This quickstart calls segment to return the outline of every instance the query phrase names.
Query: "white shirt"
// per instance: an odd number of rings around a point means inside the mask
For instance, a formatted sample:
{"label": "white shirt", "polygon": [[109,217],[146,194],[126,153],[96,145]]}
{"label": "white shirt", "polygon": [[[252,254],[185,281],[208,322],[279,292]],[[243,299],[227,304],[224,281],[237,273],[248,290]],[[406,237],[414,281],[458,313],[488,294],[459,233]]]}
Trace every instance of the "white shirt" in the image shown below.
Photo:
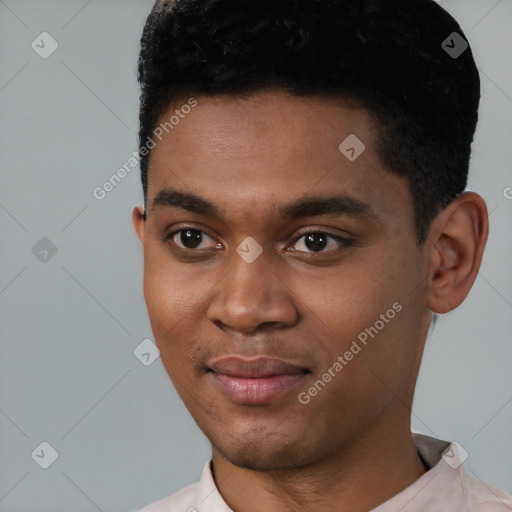
{"label": "white shirt", "polygon": [[[429,470],[411,485],[401,492],[369,512],[512,512],[512,496],[493,486],[484,483],[467,473],[462,463],[464,457],[459,452],[457,444],[443,441],[421,434],[413,433],[414,443],[421,458]],[[221,496],[214,482],[209,460],[204,467],[200,481],[184,488],[168,497],[147,506],[138,512],[232,512]]]}

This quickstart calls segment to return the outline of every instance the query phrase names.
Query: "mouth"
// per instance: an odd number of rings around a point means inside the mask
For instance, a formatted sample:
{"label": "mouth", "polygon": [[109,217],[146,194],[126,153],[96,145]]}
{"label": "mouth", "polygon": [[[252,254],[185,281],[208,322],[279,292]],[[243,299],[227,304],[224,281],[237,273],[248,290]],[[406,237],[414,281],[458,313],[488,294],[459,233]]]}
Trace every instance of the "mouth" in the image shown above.
{"label": "mouth", "polygon": [[248,359],[240,357],[228,357],[216,360],[209,364],[208,370],[219,389],[235,403],[249,405],[261,405],[269,402],[297,387],[310,372],[308,369],[280,359],[259,356],[253,359]]}

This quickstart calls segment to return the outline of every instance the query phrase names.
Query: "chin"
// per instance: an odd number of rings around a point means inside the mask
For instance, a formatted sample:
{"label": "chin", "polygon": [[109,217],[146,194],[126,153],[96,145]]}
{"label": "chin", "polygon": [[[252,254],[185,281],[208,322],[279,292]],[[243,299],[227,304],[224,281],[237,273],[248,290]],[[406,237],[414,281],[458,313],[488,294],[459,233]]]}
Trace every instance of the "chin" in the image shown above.
{"label": "chin", "polygon": [[309,451],[305,445],[305,441],[297,439],[292,441],[284,438],[278,439],[265,439],[266,435],[258,436],[252,436],[240,434],[239,439],[235,442],[231,439],[224,439],[219,443],[212,443],[221,454],[225,458],[234,465],[245,469],[257,471],[265,471],[286,470],[303,466],[310,463]]}
{"label": "chin", "polygon": [[260,450],[255,450],[250,453],[245,452],[245,453],[240,452],[223,454],[232,464],[241,468],[254,471],[271,471],[292,469],[303,465],[288,457],[274,453],[264,453]]}

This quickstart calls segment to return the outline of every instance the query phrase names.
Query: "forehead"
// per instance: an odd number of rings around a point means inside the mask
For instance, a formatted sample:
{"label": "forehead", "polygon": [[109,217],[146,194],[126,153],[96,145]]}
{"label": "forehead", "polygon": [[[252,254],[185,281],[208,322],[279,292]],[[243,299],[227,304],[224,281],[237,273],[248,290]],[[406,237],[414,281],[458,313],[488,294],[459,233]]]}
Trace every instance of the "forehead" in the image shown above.
{"label": "forehead", "polygon": [[[367,204],[378,213],[385,215],[396,211],[398,206],[411,207],[408,188],[404,180],[384,169],[376,150],[377,129],[371,116],[365,109],[340,99],[321,97],[298,97],[279,91],[264,91],[245,99],[230,96],[196,97],[197,105],[157,141],[150,158],[148,186],[148,205],[150,210],[157,193],[167,188],[190,192],[209,199],[227,216],[231,210],[254,217],[254,212],[276,212],[279,206],[305,196],[318,197],[331,195],[335,192]],[[160,118],[159,123],[165,123],[180,106],[174,103]]]}

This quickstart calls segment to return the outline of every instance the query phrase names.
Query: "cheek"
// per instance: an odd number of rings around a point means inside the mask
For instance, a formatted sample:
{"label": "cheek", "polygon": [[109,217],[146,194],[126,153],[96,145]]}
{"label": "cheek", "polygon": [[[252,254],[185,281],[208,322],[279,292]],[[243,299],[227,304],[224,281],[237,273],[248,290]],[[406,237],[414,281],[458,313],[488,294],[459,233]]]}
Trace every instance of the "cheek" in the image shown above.
{"label": "cheek", "polygon": [[404,281],[408,280],[404,262],[391,261],[387,265],[382,254],[372,258],[369,250],[367,254],[362,253],[352,260],[320,276],[312,276],[306,279],[302,278],[297,280],[295,284],[297,293],[308,306],[309,313],[312,319],[324,325],[331,333],[337,335],[338,339],[346,340],[355,336],[361,331],[373,324],[396,302],[404,301]]}
{"label": "cheek", "polygon": [[148,249],[150,255],[145,257],[143,290],[149,318],[156,344],[159,349],[162,362],[170,375],[171,367],[177,359],[181,359],[179,353],[181,344],[177,343],[181,338],[180,331],[183,327],[184,322],[190,309],[188,294],[191,288],[184,286],[183,278],[179,278],[176,265],[172,265],[161,256],[159,256],[157,251]]}
{"label": "cheek", "polygon": [[145,269],[144,282],[144,294],[150,320],[155,336],[164,332],[172,328],[184,314],[186,305],[186,298],[183,293],[179,293],[179,284],[167,273],[163,272],[157,268],[151,266]]}
{"label": "cheek", "polygon": [[160,353],[161,362],[181,397],[183,389],[187,389],[188,383],[192,376],[190,369],[191,354],[188,345],[181,341],[190,339],[189,330],[190,322],[189,318],[190,312],[189,298],[186,293],[180,292],[181,283],[176,281],[168,272],[160,272],[155,269],[145,271],[144,284],[144,293],[150,322],[155,341]]}
{"label": "cheek", "polygon": [[150,322],[156,343],[160,351],[162,361],[168,372],[177,375],[189,368],[194,355],[194,351],[198,349],[197,342],[199,329],[206,316],[205,301],[208,293],[215,281],[209,273],[192,264],[179,264],[175,262],[161,249],[148,247],[149,256],[145,257],[144,272],[144,294]]}
{"label": "cheek", "polygon": [[144,294],[151,322],[161,331],[163,328],[167,330],[180,321],[185,321],[186,315],[193,314],[194,307],[201,299],[201,288],[205,287],[200,274],[194,272],[192,264],[185,265],[176,263],[171,257],[168,251],[158,241],[151,241],[145,246],[144,269]]}
{"label": "cheek", "polygon": [[381,247],[378,251],[370,248],[334,271],[327,273],[320,279],[302,280],[297,293],[307,305],[308,315],[313,323],[325,353],[324,364],[332,365],[338,357],[347,354],[348,363],[342,372],[354,382],[361,378],[360,369],[367,368],[387,379],[399,378],[404,364],[408,366],[418,350],[419,334],[422,330],[423,312],[421,278],[421,266],[413,255],[388,248],[385,252]]}

